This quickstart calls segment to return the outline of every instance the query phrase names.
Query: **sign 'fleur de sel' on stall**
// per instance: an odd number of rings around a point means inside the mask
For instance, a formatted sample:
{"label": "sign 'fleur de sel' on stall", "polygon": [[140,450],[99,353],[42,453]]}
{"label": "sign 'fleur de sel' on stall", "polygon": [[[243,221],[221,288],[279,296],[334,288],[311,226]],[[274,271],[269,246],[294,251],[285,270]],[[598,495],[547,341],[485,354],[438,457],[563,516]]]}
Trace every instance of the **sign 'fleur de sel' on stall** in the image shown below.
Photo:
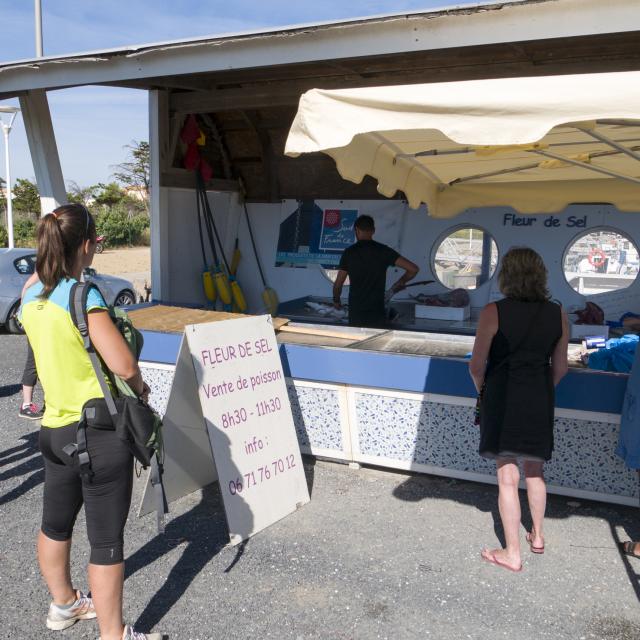
{"label": "sign 'fleur de sel' on stall", "polygon": [[198,394],[217,472],[232,543],[237,543],[281,519],[309,501],[309,496],[290,404],[274,331],[271,316],[259,316],[227,321],[186,326],[185,333],[198,387]]}

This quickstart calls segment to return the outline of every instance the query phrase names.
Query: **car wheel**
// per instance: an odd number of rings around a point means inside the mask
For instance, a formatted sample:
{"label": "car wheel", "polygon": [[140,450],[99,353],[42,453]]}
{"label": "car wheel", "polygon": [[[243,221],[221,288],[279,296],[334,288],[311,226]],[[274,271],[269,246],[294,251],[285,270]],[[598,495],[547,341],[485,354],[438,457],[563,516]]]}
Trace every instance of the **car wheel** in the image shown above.
{"label": "car wheel", "polygon": [[135,304],[136,302],[135,294],[130,290],[125,289],[120,292],[115,299],[114,306],[127,306]]}
{"label": "car wheel", "polygon": [[18,314],[20,306],[20,302],[18,300],[11,309],[7,317],[5,324],[6,328],[9,333],[16,334],[23,334],[24,330],[18,318]]}

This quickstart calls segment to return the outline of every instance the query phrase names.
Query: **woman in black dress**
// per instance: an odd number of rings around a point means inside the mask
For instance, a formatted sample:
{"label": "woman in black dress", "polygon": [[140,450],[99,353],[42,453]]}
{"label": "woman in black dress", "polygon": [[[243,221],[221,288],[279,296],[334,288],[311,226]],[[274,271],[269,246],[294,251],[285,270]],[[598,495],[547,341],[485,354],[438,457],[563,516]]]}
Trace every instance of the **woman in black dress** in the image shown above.
{"label": "woman in black dress", "polygon": [[554,406],[554,387],[567,372],[568,320],[559,305],[550,301],[547,286],[547,271],[541,257],[530,248],[513,248],[504,255],[498,277],[500,289],[505,298],[484,308],[480,314],[470,367],[471,376],[482,397],[480,405],[480,456],[496,459],[499,490],[499,508],[505,534],[506,548],[481,551],[484,560],[513,571],[521,571],[519,531],[521,514],[518,491],[519,479],[518,458],[522,459],[533,526],[526,538],[532,552],[540,554],[544,552],[543,521],[546,504],[546,488],[543,475],[543,463],[551,458],[553,446]]}

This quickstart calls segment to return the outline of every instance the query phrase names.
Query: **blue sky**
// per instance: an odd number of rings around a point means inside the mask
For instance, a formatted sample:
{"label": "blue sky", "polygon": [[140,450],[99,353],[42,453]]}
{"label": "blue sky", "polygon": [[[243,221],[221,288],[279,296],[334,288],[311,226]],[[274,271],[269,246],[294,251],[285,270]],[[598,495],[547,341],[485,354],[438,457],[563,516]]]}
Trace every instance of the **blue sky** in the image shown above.
{"label": "blue sky", "polygon": [[[476,0],[297,0],[236,0],[232,2],[215,0],[110,0],[106,2],[79,0],[43,0],[44,55],[71,53],[137,44],[270,27],[457,5],[476,4]],[[49,100],[65,179],[84,186],[110,180],[114,165],[124,159],[123,146],[134,140],[148,139],[147,92],[113,88],[87,87],[49,93]],[[34,57],[33,0],[0,0],[0,62]],[[11,134],[12,181],[19,177],[32,179],[34,174],[22,121],[19,116]],[[4,161],[0,165],[0,175],[5,176]]]}

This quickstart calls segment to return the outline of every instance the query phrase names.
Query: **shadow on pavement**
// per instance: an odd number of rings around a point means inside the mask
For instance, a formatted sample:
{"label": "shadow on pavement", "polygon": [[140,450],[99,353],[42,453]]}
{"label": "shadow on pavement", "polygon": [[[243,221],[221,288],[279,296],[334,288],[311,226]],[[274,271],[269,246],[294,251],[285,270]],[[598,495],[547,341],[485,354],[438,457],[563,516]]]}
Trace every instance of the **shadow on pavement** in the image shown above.
{"label": "shadow on pavement", "polygon": [[180,546],[185,546],[181,556],[173,566],[165,582],[152,597],[135,624],[136,628],[151,629],[163,618],[182,597],[189,586],[207,564],[230,541],[220,494],[217,485],[213,484],[203,488],[201,502],[188,512],[172,520],[167,526],[164,534],[158,535],[128,558],[125,563],[125,579],[129,578],[139,570],[150,565],[159,558]]}
{"label": "shadow on pavement", "polygon": [[311,497],[312,497],[315,473],[316,458],[310,455],[304,454],[302,456],[303,466],[305,473],[309,495]]}
{"label": "shadow on pavement", "polygon": [[[415,502],[430,498],[447,499],[471,505],[484,512],[492,514],[494,532],[502,546],[506,546],[497,500],[497,487],[491,486],[482,487],[486,490],[479,497],[477,489],[465,499],[459,490],[460,484],[457,480],[443,480],[435,485],[432,477],[423,475],[410,476],[393,490],[392,494],[397,498],[404,501]],[[523,510],[523,524],[528,518],[530,524],[530,516]]]}
{"label": "shadow on pavement", "polygon": [[19,384],[12,384],[0,386],[0,398],[9,397],[14,395],[20,392],[23,386]]}
{"label": "shadow on pavement", "polygon": [[[4,481],[34,472],[19,485],[0,497],[0,506],[19,498],[26,493],[40,484],[44,481],[44,467],[38,444],[39,429],[21,437],[24,443],[0,452],[0,467],[23,460],[23,462],[5,471],[0,474],[0,481]],[[39,454],[35,457],[31,458],[34,454]]]}
{"label": "shadow on pavement", "polygon": [[[620,544],[628,539],[634,541],[640,541],[640,523],[636,517],[631,521],[627,521],[619,523],[609,519],[609,524],[611,531],[611,535],[617,546],[629,580],[634,589],[637,598],[640,603],[640,573],[633,567],[637,567],[637,560],[631,561],[630,557],[624,553]],[[616,524],[621,524],[627,536],[625,540],[619,538],[616,528]]]}
{"label": "shadow on pavement", "polygon": [[[409,477],[391,492],[397,499],[413,502],[435,498],[449,500],[475,507],[481,511],[492,513],[494,530],[502,546],[506,546],[498,508],[498,486],[480,485],[472,482],[453,480],[447,481],[439,477],[434,483],[434,477],[426,475],[415,475]],[[580,503],[597,505],[598,516],[607,522],[610,528],[613,542],[619,547],[620,540],[616,528],[622,527],[630,540],[640,540],[640,523],[634,510],[630,507],[616,507],[580,499]],[[574,512],[566,503],[566,498],[549,494],[547,500],[546,520],[570,518]],[[631,585],[640,603],[640,576],[633,561],[620,550],[621,557]],[[522,525],[528,532],[531,528],[531,518],[526,497],[526,491],[520,489],[520,495],[522,518]]]}
{"label": "shadow on pavement", "polygon": [[29,433],[20,437],[20,440],[24,441],[23,443],[0,452],[0,460],[5,460],[12,455],[15,460],[16,456],[23,457],[27,457],[39,451],[38,441],[39,433],[39,429]]}

